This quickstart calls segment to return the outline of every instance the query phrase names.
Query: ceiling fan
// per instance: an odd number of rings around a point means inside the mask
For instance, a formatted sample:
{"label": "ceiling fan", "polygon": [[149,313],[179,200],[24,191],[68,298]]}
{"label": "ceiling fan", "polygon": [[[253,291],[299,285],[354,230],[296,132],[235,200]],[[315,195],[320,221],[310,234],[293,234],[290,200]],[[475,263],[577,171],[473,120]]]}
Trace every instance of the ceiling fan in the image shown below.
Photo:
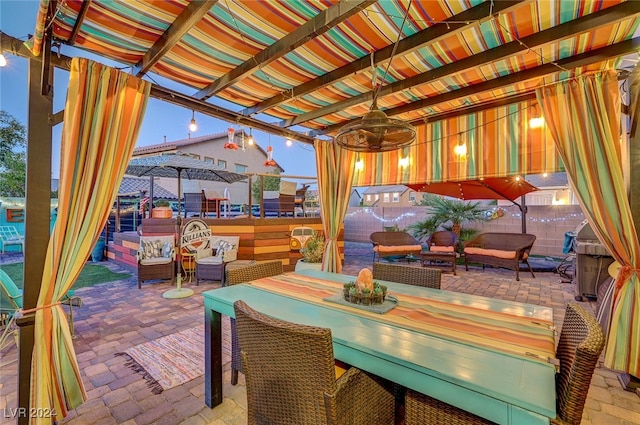
{"label": "ceiling fan", "polygon": [[377,106],[375,99],[371,108],[360,120],[346,125],[341,128],[336,137],[336,143],[346,149],[361,152],[380,152],[396,150],[410,145],[416,139],[416,131],[413,126],[401,120],[390,118],[381,110]]}
{"label": "ceiling fan", "polygon": [[[377,99],[381,84],[376,91],[374,88],[372,104],[369,111],[363,116],[361,120],[350,123],[342,127],[335,138],[335,143],[348,150],[363,152],[383,152],[401,149],[411,144],[416,139],[416,129],[411,125],[401,120],[390,118],[377,106]],[[401,26],[382,81],[385,79],[394,56],[411,6],[410,2]],[[375,89],[375,67],[372,53],[371,62],[373,80],[372,84]]]}

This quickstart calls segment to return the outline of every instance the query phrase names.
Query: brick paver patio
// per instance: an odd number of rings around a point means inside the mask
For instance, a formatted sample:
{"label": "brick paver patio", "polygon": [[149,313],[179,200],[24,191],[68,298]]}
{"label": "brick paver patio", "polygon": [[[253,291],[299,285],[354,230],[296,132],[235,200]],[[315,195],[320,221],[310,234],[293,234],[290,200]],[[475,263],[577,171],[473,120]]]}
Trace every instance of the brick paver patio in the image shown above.
{"label": "brick paver patio", "polygon": [[[220,286],[210,281],[199,286],[190,285],[196,294],[189,298],[174,300],[162,298],[162,293],[171,288],[168,282],[145,284],[138,290],[135,276],[129,279],[81,289],[76,292],[82,298],[84,305],[76,310],[75,328],[76,332],[75,345],[84,384],[88,393],[88,401],[59,423],[69,425],[106,424],[145,425],[149,424],[238,425],[246,423],[246,394],[242,374],[238,386],[230,386],[229,364],[225,364],[224,387],[225,401],[213,410],[204,406],[204,377],[197,378],[181,386],[156,394],[152,393],[142,376],[125,366],[125,359],[114,354],[137,344],[203,324],[203,300],[200,293]],[[555,320],[559,331],[566,303],[573,300],[573,289],[571,283],[562,283],[558,274],[537,272],[535,279],[526,273],[522,274],[520,283],[515,280],[513,271],[475,268],[467,272],[459,267],[458,276],[443,273],[443,289],[553,307]],[[621,425],[640,424],[640,396],[621,389],[616,373],[599,365],[594,376],[582,422],[586,425]],[[10,418],[10,409],[17,407],[17,362],[2,367],[0,374],[0,394],[1,424],[15,423],[15,419]],[[355,274],[363,267],[371,265],[372,255],[347,255],[344,273]],[[15,347],[3,354],[1,362],[11,361],[18,356]],[[23,257],[9,254],[3,256],[0,262],[21,261]],[[592,312],[596,307],[594,302],[583,302]],[[110,262],[105,264],[117,271],[117,266]],[[362,252],[362,244],[358,245],[356,252]],[[351,244],[347,244],[347,254]]]}

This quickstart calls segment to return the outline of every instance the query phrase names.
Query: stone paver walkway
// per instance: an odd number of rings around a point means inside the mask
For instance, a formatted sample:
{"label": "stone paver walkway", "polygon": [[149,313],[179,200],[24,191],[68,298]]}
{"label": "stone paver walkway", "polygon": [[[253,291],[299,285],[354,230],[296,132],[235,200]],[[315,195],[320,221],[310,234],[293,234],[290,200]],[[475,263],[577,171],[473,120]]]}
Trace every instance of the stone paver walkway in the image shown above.
{"label": "stone paver walkway", "polygon": [[[67,425],[106,424],[145,425],[149,424],[238,425],[246,423],[246,394],[242,374],[237,386],[230,386],[229,364],[225,364],[224,387],[225,401],[213,410],[205,407],[203,377],[197,378],[181,386],[156,394],[152,393],[141,375],[126,367],[124,358],[114,355],[134,345],[203,324],[203,301],[201,292],[219,287],[217,283],[209,282],[188,286],[195,290],[195,296],[177,300],[163,299],[161,294],[172,287],[164,282],[145,284],[138,290],[135,276],[130,279],[78,290],[76,294],[82,297],[83,306],[75,310],[76,337],[74,341],[82,376],[89,400],[59,423]],[[560,330],[566,303],[574,300],[572,284],[562,283],[559,275],[552,273],[536,273],[536,279],[522,272],[520,282],[515,282],[514,271],[476,268],[467,272],[463,267],[458,269],[458,276],[443,273],[443,289],[553,307],[556,324]],[[616,373],[599,365],[594,376],[582,422],[585,425],[621,425],[640,424],[640,396],[621,389]],[[15,424],[9,412],[17,406],[17,362],[1,367],[0,376],[0,416],[0,424]],[[371,266],[372,255],[366,244],[348,244],[344,274],[356,274],[362,267]],[[2,353],[1,363],[17,359],[17,351],[15,347]],[[22,261],[22,256],[4,255],[0,263]],[[583,302],[590,311],[594,311],[595,303]],[[101,263],[118,270],[114,263]],[[228,329],[224,340],[228,343]]]}

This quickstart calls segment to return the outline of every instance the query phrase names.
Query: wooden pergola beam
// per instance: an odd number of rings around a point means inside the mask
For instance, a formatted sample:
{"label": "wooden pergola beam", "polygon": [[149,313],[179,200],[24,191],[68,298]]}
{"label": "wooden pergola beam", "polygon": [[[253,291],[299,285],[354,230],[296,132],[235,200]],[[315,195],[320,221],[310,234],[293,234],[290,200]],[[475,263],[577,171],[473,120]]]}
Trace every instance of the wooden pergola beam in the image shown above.
{"label": "wooden pergola beam", "polygon": [[[479,67],[501,60],[527,50],[560,40],[618,21],[622,18],[630,18],[640,13],[640,2],[625,2],[586,16],[531,35],[520,40],[515,40],[496,48],[451,63],[400,81],[381,87],[378,96],[379,98],[414,87],[432,82],[461,72],[461,70]],[[349,107],[371,101],[373,92],[369,91],[309,112],[281,122],[280,126],[287,127],[296,125],[344,110]]]}
{"label": "wooden pergola beam", "polygon": [[[554,63],[545,64],[534,68],[500,77],[481,83],[459,89],[397,107],[388,109],[384,111],[388,116],[393,116],[432,106],[441,103],[455,100],[485,92],[494,90],[525,81],[553,74],[558,72],[558,66],[565,69],[572,69],[604,61],[616,57],[636,52],[640,47],[640,36],[632,39],[561,60]],[[311,132],[312,136],[329,134],[337,131],[343,126],[360,119],[361,118],[347,122],[328,126],[318,131]]]}
{"label": "wooden pergola beam", "polygon": [[75,22],[70,36],[66,44],[73,46],[80,30],[86,17],[87,12],[91,4],[92,0],[86,0],[81,3],[80,10],[77,17]]}
{"label": "wooden pergola beam", "polygon": [[[407,37],[399,41],[395,55],[399,56],[407,54],[462,29],[479,20],[509,9],[524,0],[515,0],[513,1],[501,1],[494,4],[490,2],[484,2],[474,7]],[[243,115],[251,115],[262,112],[270,108],[293,98],[305,95],[359,72],[371,68],[371,57],[367,55],[350,63],[300,85],[270,98],[242,111]],[[394,45],[391,44],[373,53],[373,64],[378,65],[390,59]]]}
{"label": "wooden pergola beam", "polygon": [[[310,144],[314,144],[314,138],[308,135],[264,122],[255,118],[247,117],[237,113],[201,100],[192,98],[188,95],[160,86],[156,84],[152,84],[151,97],[181,106],[201,113],[216,118],[232,123],[245,126],[283,137],[287,137],[300,142]],[[0,50],[14,55],[32,59],[34,58],[30,51],[24,46],[21,40],[0,32]],[[56,54],[50,56],[50,63],[56,67],[68,71],[70,70],[71,57]],[[51,118],[56,119],[56,115]]]}
{"label": "wooden pergola beam", "polygon": [[312,39],[317,37],[372,4],[378,0],[351,0],[344,2],[339,2],[321,12],[298,28],[277,41],[226,74],[217,79],[206,87],[194,94],[195,98],[204,100],[229,87],[242,78],[252,73],[258,68],[263,67],[276,60]]}
{"label": "wooden pergola beam", "polygon": [[191,28],[199,22],[219,0],[192,0],[154,44],[145,54],[141,60],[134,66],[133,73],[139,77],[145,74],[167,53],[174,47]]}

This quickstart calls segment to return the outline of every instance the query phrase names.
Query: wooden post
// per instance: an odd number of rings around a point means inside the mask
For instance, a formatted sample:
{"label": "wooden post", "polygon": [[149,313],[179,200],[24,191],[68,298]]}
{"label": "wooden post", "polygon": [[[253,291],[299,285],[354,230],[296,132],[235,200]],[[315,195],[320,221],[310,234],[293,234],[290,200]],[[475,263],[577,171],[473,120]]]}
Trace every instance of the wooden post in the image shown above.
{"label": "wooden post", "polygon": [[[52,128],[48,120],[53,114],[53,68],[48,66],[48,58],[46,52],[50,53],[50,41],[46,37],[43,53],[44,60],[37,58],[29,58],[28,105],[28,125],[26,181],[24,272],[23,309],[30,309],[35,307],[39,296],[50,235],[51,175],[52,143]],[[30,412],[29,400],[31,389],[31,365],[34,342],[34,329],[35,313],[29,313],[16,320],[20,328],[18,379],[18,407],[25,412]],[[25,425],[29,423],[29,415],[19,415],[18,424]]]}

